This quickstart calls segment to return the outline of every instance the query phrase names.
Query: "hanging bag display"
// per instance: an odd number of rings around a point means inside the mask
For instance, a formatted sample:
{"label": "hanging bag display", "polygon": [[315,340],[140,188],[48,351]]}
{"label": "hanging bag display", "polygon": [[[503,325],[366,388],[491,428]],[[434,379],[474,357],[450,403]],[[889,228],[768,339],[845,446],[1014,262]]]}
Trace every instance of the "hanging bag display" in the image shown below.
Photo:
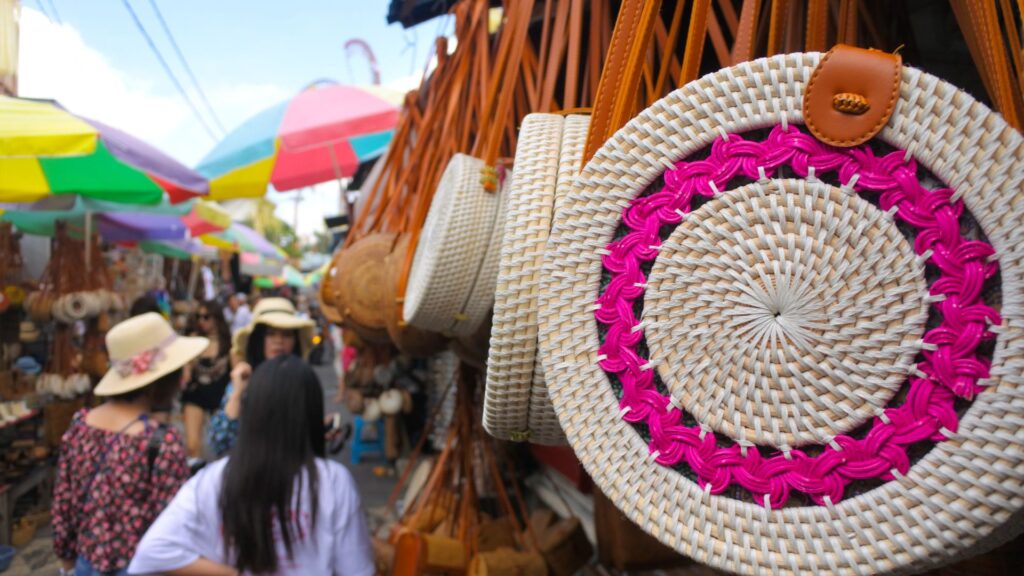
{"label": "hanging bag display", "polygon": [[[473,155],[458,152],[450,158],[435,192],[414,254],[404,298],[404,317],[407,322],[422,328],[466,337],[476,332],[489,313],[492,306],[496,281],[504,207],[508,193],[509,174],[495,166],[512,116],[514,93],[523,90],[523,61],[533,0],[511,4],[506,14],[490,76],[477,76],[487,86],[484,103],[478,107],[481,125]],[[482,61],[475,68],[487,69],[487,36],[485,27],[481,27],[474,57]]]}
{"label": "hanging bag display", "polygon": [[[505,219],[488,364],[483,424],[489,433],[501,439],[556,445],[566,442],[548,396],[543,367],[537,355],[537,300],[545,279],[542,272],[543,256],[555,211],[570,190],[581,165],[591,117],[584,115],[531,114],[523,120],[520,130],[508,212]],[[706,37],[706,22],[710,21],[707,0],[694,2],[688,15],[691,24],[681,71],[672,51],[684,20],[684,2],[676,3],[668,31],[658,14],[659,3],[624,2],[621,21],[634,24],[616,30],[607,65],[620,67],[618,76],[601,81],[617,88],[614,94],[625,113],[635,101],[628,86],[638,84],[644,75],[650,84],[640,93],[660,94],[669,79],[678,80],[680,74],[694,75]],[[648,47],[645,39],[660,33],[655,50],[659,52],[658,69],[636,66],[632,71],[632,81],[623,79],[621,66],[627,57],[636,58]],[[566,80],[565,107],[570,107],[577,102],[568,93],[574,80]],[[570,48],[580,41],[581,32],[573,27],[568,35]],[[594,56],[587,73],[592,78],[599,76],[598,57]],[[560,3],[560,10],[576,12],[578,1]],[[591,30],[590,42],[598,43],[603,34]],[[597,104],[614,107],[609,97]],[[572,19],[578,27],[583,18]],[[591,5],[591,10],[607,9]],[[636,34],[644,28],[648,34]]]}

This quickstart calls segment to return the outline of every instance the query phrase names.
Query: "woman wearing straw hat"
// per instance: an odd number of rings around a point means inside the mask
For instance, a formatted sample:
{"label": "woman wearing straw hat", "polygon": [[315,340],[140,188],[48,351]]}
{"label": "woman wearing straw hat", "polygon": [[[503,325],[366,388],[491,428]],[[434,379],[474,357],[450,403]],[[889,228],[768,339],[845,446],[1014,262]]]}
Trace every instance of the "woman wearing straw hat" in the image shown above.
{"label": "woman wearing straw hat", "polygon": [[53,502],[54,549],[63,564],[63,573],[84,576],[102,574],[123,574],[141,536],[189,476],[185,449],[176,430],[153,422],[151,415],[154,410],[167,409],[180,388],[184,367],[209,345],[207,338],[178,336],[167,321],[154,312],[129,319],[113,327],[105,338],[112,365],[93,392],[107,401],[97,408],[78,411],[63,438]]}
{"label": "woman wearing straw hat", "polygon": [[252,313],[252,323],[235,333],[231,354],[236,363],[231,374],[231,382],[226,389],[221,407],[210,420],[208,431],[208,441],[213,451],[218,457],[226,454],[232,447],[238,432],[241,400],[251,374],[264,360],[294,353],[304,359],[308,357],[312,344],[314,321],[297,317],[293,303],[286,299],[273,297],[261,299]]}
{"label": "woman wearing straw hat", "polygon": [[270,574],[371,576],[375,571],[372,549],[355,483],[344,465],[325,459],[325,442],[320,420],[323,410],[323,392],[316,375],[307,363],[292,355],[279,355],[255,368],[243,402],[238,440],[230,456],[206,467],[187,483],[144,536],[129,569],[132,574],[168,573],[234,576],[238,574]]}

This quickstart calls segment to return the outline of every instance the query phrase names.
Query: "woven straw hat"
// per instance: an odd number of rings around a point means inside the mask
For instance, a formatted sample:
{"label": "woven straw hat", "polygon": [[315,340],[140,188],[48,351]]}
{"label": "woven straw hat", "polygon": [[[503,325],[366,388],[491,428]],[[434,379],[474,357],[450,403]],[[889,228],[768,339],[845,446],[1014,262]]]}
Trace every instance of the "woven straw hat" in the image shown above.
{"label": "woven straw hat", "polygon": [[110,368],[94,389],[95,394],[101,396],[119,395],[139,389],[182,367],[203,352],[210,342],[206,337],[186,337],[177,335],[167,321],[160,314],[149,312],[126,320],[112,327],[106,336],[106,345],[111,364]]}
{"label": "woven straw hat", "polygon": [[802,96],[821,54],[791,54],[744,63],[692,82],[649,107],[608,140],[582,172],[556,219],[548,244],[540,305],[540,350],[551,397],[569,442],[597,485],[628,517],[667,545],[702,562],[742,574],[865,574],[919,571],[982,551],[1019,533],[1024,501],[1024,267],[1024,140],[997,115],[965,93],[928,74],[904,66],[888,123],[866,145],[838,149],[821,144],[803,127]]}
{"label": "woven straw hat", "polygon": [[252,312],[252,319],[249,325],[239,330],[234,334],[231,354],[237,358],[245,358],[249,337],[256,326],[261,324],[283,330],[297,330],[299,335],[298,343],[301,358],[307,358],[312,346],[314,321],[298,317],[291,301],[285,298],[274,297],[260,299]]}
{"label": "woven straw hat", "polygon": [[497,193],[486,192],[480,181],[484,164],[482,160],[460,153],[452,157],[443,174],[434,196],[417,245],[403,304],[403,315],[408,323],[430,331],[463,336],[473,334],[486,317],[492,306],[497,272],[497,263],[500,241],[500,218],[508,180]]}
{"label": "woven straw hat", "polygon": [[519,133],[509,204],[505,219],[487,369],[483,425],[492,436],[508,440],[526,440],[541,444],[565,445],[565,439],[549,399],[541,365],[536,356],[537,338],[537,305],[541,282],[543,257],[555,206],[568,192],[579,169],[589,124],[589,116],[534,113],[523,120]]}

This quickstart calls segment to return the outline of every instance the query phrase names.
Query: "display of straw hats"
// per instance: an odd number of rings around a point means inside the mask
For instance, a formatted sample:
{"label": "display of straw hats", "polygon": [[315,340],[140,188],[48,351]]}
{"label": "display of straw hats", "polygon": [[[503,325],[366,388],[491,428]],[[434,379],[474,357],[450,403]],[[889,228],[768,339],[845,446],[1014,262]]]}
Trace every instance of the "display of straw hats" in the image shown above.
{"label": "display of straw hats", "polygon": [[307,358],[312,347],[314,321],[298,317],[294,306],[289,299],[277,297],[270,297],[259,300],[252,312],[252,319],[249,325],[237,331],[233,338],[231,354],[238,358],[245,358],[248,339],[255,327],[260,324],[284,330],[298,330],[298,339],[299,355],[303,358]]}
{"label": "display of straw hats", "polygon": [[94,389],[95,394],[101,396],[119,395],[139,389],[182,367],[200,354],[210,344],[206,337],[186,337],[177,335],[167,321],[159,314],[150,312],[126,320],[114,326],[106,335],[106,346],[112,366]]}
{"label": "display of straw hats", "polygon": [[996,114],[953,86],[911,67],[898,68],[891,99],[867,103],[893,112],[869,143],[841,149],[822,144],[804,126],[803,96],[822,54],[788,54],[745,63],[698,79],[657,102],[619,130],[586,165],[556,219],[547,247],[540,303],[540,351],[551,398],[567,438],[596,484],[634,522],[679,552],[720,569],[745,574],[866,574],[919,571],[981,551],[1018,534],[1024,505],[1024,373],[1024,139]]}

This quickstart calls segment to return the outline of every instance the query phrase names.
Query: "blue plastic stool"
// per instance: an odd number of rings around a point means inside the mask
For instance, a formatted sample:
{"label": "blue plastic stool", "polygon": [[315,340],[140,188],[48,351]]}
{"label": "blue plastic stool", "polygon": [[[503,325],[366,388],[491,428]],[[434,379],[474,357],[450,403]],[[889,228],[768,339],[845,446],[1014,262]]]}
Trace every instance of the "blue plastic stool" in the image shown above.
{"label": "blue plastic stool", "polygon": [[[366,423],[361,416],[355,416],[354,431],[351,446],[351,460],[352,464],[359,464],[362,457],[368,453],[376,453],[384,456],[385,452],[384,443],[384,432],[382,426],[382,420],[378,420],[370,423]],[[371,440],[364,439],[364,428],[369,428],[374,430],[374,436]]]}

